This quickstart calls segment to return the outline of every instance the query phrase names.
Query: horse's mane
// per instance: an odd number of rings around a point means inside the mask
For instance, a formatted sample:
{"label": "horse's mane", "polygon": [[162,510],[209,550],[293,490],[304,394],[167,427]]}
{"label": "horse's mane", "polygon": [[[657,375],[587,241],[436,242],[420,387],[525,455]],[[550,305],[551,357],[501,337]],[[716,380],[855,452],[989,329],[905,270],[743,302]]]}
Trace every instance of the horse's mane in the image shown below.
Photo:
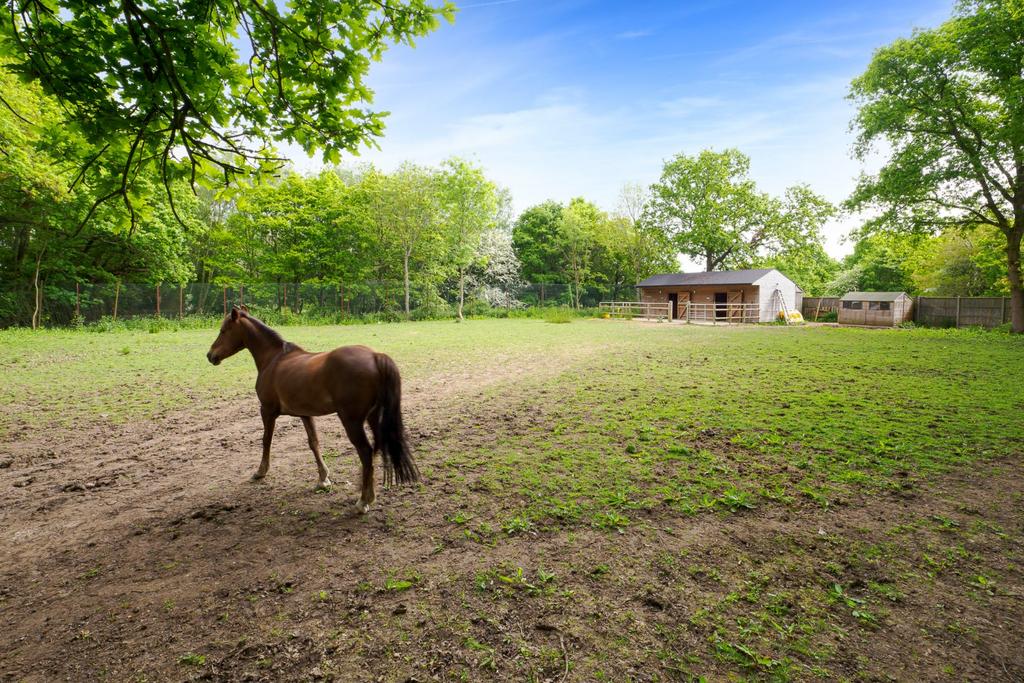
{"label": "horse's mane", "polygon": [[276,343],[280,343],[286,351],[295,350],[303,350],[298,345],[287,341],[283,338],[281,334],[260,320],[247,313],[242,313],[261,334],[270,339]]}

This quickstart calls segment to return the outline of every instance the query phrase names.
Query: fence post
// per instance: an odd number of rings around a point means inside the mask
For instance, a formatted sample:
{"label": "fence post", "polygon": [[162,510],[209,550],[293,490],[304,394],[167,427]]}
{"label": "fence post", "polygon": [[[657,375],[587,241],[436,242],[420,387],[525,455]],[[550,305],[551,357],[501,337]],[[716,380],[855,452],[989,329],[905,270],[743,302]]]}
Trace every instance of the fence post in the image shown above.
{"label": "fence post", "polygon": [[540,296],[540,306],[542,307],[544,306],[545,296],[545,286],[543,282],[541,282],[540,285],[541,289]]}
{"label": "fence post", "polygon": [[918,296],[913,299],[913,320],[915,324],[920,324],[920,315],[922,296]]}
{"label": "fence post", "polygon": [[345,311],[344,286],[343,282],[339,282],[339,295],[340,317],[344,319]]}
{"label": "fence post", "polygon": [[161,316],[161,288],[158,283],[156,286],[156,314],[158,318]]}
{"label": "fence post", "polygon": [[76,319],[81,318],[80,311],[80,284],[76,281],[76,298],[75,315]]}
{"label": "fence post", "polygon": [[239,297],[239,301],[240,305],[244,305],[244,285],[240,285]]}
{"label": "fence post", "polygon": [[961,307],[961,297],[958,295],[956,298],[956,312],[955,327],[958,328],[960,327]]}
{"label": "fence post", "polygon": [[1008,297],[1002,297],[1002,307],[1001,324],[1004,324],[1009,321],[1007,313],[1007,304],[1009,300]]}
{"label": "fence post", "polygon": [[179,283],[179,319],[183,319],[183,284]]}
{"label": "fence post", "polygon": [[223,315],[227,316],[226,302],[227,298],[226,293],[227,286],[223,286]]}

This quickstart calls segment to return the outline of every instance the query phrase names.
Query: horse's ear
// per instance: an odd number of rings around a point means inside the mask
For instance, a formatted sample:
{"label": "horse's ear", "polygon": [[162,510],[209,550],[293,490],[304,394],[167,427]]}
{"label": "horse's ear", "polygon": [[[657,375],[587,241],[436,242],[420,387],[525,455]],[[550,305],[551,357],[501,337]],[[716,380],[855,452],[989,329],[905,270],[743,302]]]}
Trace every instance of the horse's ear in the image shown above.
{"label": "horse's ear", "polygon": [[238,319],[239,315],[239,310],[237,306],[232,306],[231,312],[230,313],[230,317],[232,321],[236,321]]}
{"label": "horse's ear", "polygon": [[239,310],[243,312],[248,314],[249,313],[249,309],[247,305],[243,304],[239,305]]}

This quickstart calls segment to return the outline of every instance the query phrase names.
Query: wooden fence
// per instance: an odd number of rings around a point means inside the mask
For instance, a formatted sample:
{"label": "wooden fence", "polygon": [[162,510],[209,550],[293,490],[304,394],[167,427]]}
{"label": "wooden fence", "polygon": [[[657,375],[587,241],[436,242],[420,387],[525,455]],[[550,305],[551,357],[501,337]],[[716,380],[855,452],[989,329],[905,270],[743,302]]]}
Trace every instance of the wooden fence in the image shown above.
{"label": "wooden fence", "polygon": [[827,313],[833,312],[837,314],[840,306],[840,301],[839,297],[804,297],[801,312],[805,320],[812,321],[816,321],[822,316]]}
{"label": "wooden fence", "polygon": [[[913,298],[914,302],[913,320],[915,324],[931,327],[969,327],[976,326],[991,328],[1010,322],[1010,301],[1008,297],[943,297],[919,296]],[[827,312],[838,312],[841,302],[839,297],[804,297],[802,312],[805,320],[814,321]]]}
{"label": "wooden fence", "polygon": [[613,318],[628,318],[669,319],[671,315],[671,304],[667,302],[663,303],[635,302],[603,301],[598,304],[601,313]]}
{"label": "wooden fence", "polygon": [[1010,322],[1010,301],[1008,297],[923,297],[915,297],[914,320],[916,324],[933,327],[968,327],[977,326],[991,328]]}
{"label": "wooden fence", "polygon": [[719,323],[758,323],[760,318],[760,303],[690,303],[686,306],[685,317],[686,322]]}

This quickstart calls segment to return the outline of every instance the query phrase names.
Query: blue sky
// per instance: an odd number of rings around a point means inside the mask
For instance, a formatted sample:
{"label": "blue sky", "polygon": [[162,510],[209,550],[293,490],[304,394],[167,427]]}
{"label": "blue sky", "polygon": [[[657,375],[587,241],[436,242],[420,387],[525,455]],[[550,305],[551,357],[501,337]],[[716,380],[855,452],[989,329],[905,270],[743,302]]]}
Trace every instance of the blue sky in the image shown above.
{"label": "blue sky", "polygon": [[[562,201],[581,195],[612,211],[624,182],[649,184],[658,178],[663,161],[676,153],[736,147],[752,158],[752,175],[763,190],[779,194],[789,185],[803,182],[835,202],[849,194],[860,167],[850,156],[852,106],[845,98],[849,81],[864,70],[874,49],[919,27],[935,26],[949,17],[953,0],[751,2],[747,1],[639,2],[587,0],[466,0],[453,23],[418,41],[416,48],[395,48],[373,67],[369,81],[376,93],[374,107],[391,112],[380,150],[365,150],[359,159],[390,169],[404,160],[433,165],[454,154],[483,165],[490,177],[511,190],[517,211],[549,198]],[[859,219],[847,215],[826,227],[826,247],[836,257],[851,250],[840,239]],[[320,164],[299,153],[293,157],[300,170],[315,170]]]}

